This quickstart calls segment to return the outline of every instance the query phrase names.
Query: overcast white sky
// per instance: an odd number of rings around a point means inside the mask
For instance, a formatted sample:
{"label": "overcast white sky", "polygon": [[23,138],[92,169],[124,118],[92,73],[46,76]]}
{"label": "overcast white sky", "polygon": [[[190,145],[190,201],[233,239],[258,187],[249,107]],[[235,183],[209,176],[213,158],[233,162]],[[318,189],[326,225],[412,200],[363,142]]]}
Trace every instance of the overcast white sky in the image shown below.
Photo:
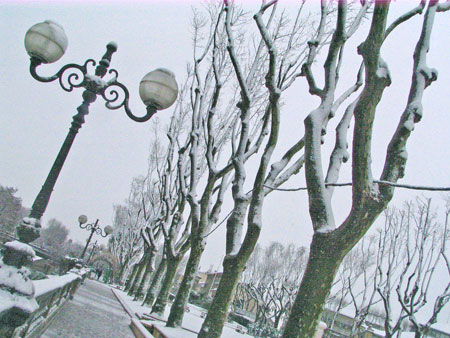
{"label": "overcast white sky", "polygon": [[[0,96],[2,104],[0,108],[0,184],[16,187],[24,205],[30,207],[45,179],[70,126],[72,117],[81,101],[81,89],[68,93],[62,90],[57,82],[41,83],[33,79],[28,73],[29,59],[23,45],[23,39],[28,27],[50,18],[63,26],[70,41],[65,56],[55,64],[42,66],[38,71],[41,75],[52,75],[63,65],[72,62],[82,64],[89,58],[99,60],[104,53],[106,42],[116,41],[119,49],[113,56],[111,67],[119,71],[119,80],[127,86],[131,95],[131,105],[136,114],[142,115],[145,108],[138,97],[138,83],[147,72],[159,67],[171,69],[180,83],[184,79],[186,62],[190,61],[192,51],[189,20],[192,5],[198,6],[200,2],[174,1],[97,2],[91,1],[67,2],[3,1],[0,6]],[[78,135],[59,178],[43,220],[44,225],[51,217],[60,220],[70,229],[70,237],[83,242],[88,233],[78,228],[77,219],[80,214],[86,214],[92,222],[98,217],[102,225],[111,224],[114,204],[120,203],[127,197],[132,177],[146,173],[150,131],[150,123],[139,124],[129,119],[122,110],[112,111],[105,108],[102,99],[98,98],[91,108],[85,124]],[[439,70],[439,78],[426,93],[424,99],[424,119],[417,126],[408,144],[409,159],[404,183],[434,186],[450,186],[450,155],[448,127],[450,123],[449,66],[450,26],[448,13],[437,15],[428,65]],[[390,37],[383,49],[383,56],[390,66],[393,81],[378,109],[373,148],[374,177],[378,177],[384,160],[386,147],[406,102],[411,73],[412,55],[421,19],[417,18],[403,26]],[[266,244],[272,240],[308,245],[312,234],[305,192],[274,192],[266,201],[261,243]],[[303,133],[303,118],[318,103],[305,94],[305,81],[301,78],[286,96],[282,119],[282,137],[279,150],[284,150],[292,143],[293,137]],[[224,252],[224,225],[211,238],[202,267],[206,268],[211,264],[217,266]],[[350,188],[341,188],[335,195],[334,201],[337,223],[345,217],[349,208]],[[343,66],[350,76],[342,84],[354,82],[355,65],[361,61],[355,52],[355,47],[366,35],[362,31],[358,41],[345,51],[352,55]],[[403,201],[415,197],[419,193],[398,189],[393,202],[398,205]],[[398,13],[415,5],[413,1],[397,1],[392,6],[392,12]],[[303,171],[286,186],[291,187],[304,186]],[[333,145],[335,121],[330,127],[327,150]],[[171,113],[170,109],[158,113],[163,123]],[[349,181],[350,163],[340,181]],[[257,8],[257,1],[247,2],[251,13]],[[227,202],[221,216],[226,215],[232,206]],[[425,196],[441,197],[440,193],[430,193]],[[328,154],[323,157],[327,163]]]}

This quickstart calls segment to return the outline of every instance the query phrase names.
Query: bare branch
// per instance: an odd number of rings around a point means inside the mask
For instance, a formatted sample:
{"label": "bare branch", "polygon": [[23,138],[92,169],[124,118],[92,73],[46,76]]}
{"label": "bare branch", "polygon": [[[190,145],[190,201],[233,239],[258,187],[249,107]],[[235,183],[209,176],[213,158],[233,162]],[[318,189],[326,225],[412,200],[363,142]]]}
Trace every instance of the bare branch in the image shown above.
{"label": "bare branch", "polygon": [[[433,1],[429,5],[425,15],[421,34],[414,53],[414,66],[412,82],[407,105],[405,110],[402,115],[396,131],[393,136],[389,144],[384,168],[380,179],[383,181],[395,182],[404,176],[404,171],[407,159],[406,143],[414,128],[414,124],[420,121],[423,113],[423,108],[421,102],[424,91],[431,83],[437,79],[437,71],[426,66],[426,57],[429,50],[431,33],[435,14],[437,6],[437,2]],[[393,194],[393,189],[382,185],[381,194],[387,198]]]}

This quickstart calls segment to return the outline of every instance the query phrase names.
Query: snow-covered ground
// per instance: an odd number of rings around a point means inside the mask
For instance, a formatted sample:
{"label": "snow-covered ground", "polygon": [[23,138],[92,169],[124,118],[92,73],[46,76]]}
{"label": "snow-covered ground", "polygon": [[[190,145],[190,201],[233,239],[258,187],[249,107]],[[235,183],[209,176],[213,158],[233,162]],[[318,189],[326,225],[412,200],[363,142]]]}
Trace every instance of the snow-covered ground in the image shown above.
{"label": "snow-covered ground", "polygon": [[[170,308],[167,306],[164,316],[158,320],[154,319],[142,320],[142,323],[154,325],[164,334],[171,338],[196,338],[204,320],[201,316],[204,310],[194,305],[189,304],[189,312],[185,313],[182,324],[182,328],[165,328],[165,322],[168,317]],[[133,301],[133,298],[129,296],[124,292],[120,290],[114,290],[133,312],[139,315],[139,317],[150,313],[150,309],[141,305],[142,302]],[[253,338],[250,335],[237,332],[236,328],[238,324],[226,323],[221,337],[232,338]]]}

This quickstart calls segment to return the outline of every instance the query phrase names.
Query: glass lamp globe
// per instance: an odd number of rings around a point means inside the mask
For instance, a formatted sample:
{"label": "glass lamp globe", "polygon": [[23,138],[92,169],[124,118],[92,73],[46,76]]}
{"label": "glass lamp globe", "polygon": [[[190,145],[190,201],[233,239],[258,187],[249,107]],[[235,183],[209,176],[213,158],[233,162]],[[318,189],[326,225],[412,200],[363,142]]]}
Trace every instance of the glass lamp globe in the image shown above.
{"label": "glass lamp globe", "polygon": [[84,224],[86,223],[88,219],[86,215],[80,215],[78,218],[78,220],[80,224]]}
{"label": "glass lamp globe", "polygon": [[173,73],[167,69],[159,68],[145,75],[140,83],[139,90],[140,97],[146,106],[153,106],[158,110],[166,109],[174,103],[178,94],[178,87]]}
{"label": "glass lamp globe", "polygon": [[108,225],[108,227],[107,225],[104,229],[105,234],[108,235],[112,233],[113,232],[113,228],[112,227]]}
{"label": "glass lamp globe", "polygon": [[67,48],[68,40],[63,28],[58,23],[48,20],[34,25],[26,32],[25,39],[25,47],[29,56],[36,57],[45,63],[51,63],[60,59],[64,54]]}

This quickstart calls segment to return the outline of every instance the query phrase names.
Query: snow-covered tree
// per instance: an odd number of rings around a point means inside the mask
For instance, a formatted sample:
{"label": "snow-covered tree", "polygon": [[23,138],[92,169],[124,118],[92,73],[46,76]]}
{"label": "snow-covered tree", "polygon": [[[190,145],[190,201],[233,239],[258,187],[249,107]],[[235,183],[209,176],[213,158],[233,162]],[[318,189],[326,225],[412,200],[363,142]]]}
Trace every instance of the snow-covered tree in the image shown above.
{"label": "snow-covered tree", "polygon": [[233,306],[249,311],[253,310],[252,307],[256,307],[256,323],[266,325],[273,322],[276,329],[279,329],[283,319],[289,311],[306,265],[307,257],[307,250],[303,247],[295,247],[292,243],[286,246],[277,242],[272,242],[269,246],[262,248],[257,246],[248,262],[237,287],[236,296],[234,297]]}
{"label": "snow-covered tree", "polygon": [[0,185],[0,230],[9,233],[13,233],[15,227],[19,222],[28,212],[22,205],[21,199],[14,195],[17,193],[17,189],[10,187]]}
{"label": "snow-covered tree", "polygon": [[439,222],[437,216],[432,207],[431,199],[418,199],[414,202],[407,203],[403,209],[389,208],[385,213],[385,224],[379,233],[377,274],[376,283],[377,291],[382,300],[385,314],[384,326],[386,337],[394,337],[403,327],[406,321],[409,325],[418,338],[425,336],[428,332],[431,326],[437,322],[438,315],[450,300],[450,270],[448,246],[450,240],[448,233],[450,207],[447,203],[443,222]]}
{"label": "snow-covered tree", "polygon": [[[252,126],[249,119],[253,103],[249,88],[251,82],[247,81],[248,68],[242,66],[242,53],[238,53],[242,35],[235,34],[243,23],[233,21],[234,6],[225,1],[225,27],[228,38],[227,49],[240,90],[240,123],[233,149],[234,180],[232,188],[234,207],[227,224],[226,256],[224,260],[224,272],[217,292],[199,335],[203,338],[219,337],[226,319],[231,298],[245,264],[254,248],[261,229],[264,198],[271,189],[275,189],[305,164],[305,174],[309,203],[309,210],[314,232],[311,244],[308,264],[284,332],[284,337],[312,337],[315,333],[319,318],[342,260],[363,236],[392,199],[396,182],[403,177],[407,159],[406,143],[424,113],[421,102],[425,91],[437,78],[437,72],[426,65],[435,13],[449,9],[448,4],[440,4],[437,0],[424,1],[388,25],[389,1],[367,1],[356,3],[321,1],[318,21],[312,34],[306,35],[306,39],[293,38],[304,21],[295,19],[290,33],[282,29],[286,21],[273,19],[277,4],[277,0],[263,3],[259,12],[254,15],[265,53],[263,57],[266,72],[265,81],[268,102],[265,116],[269,134],[250,193],[243,188],[248,179],[243,161],[245,150],[249,148],[248,130]],[[372,177],[371,148],[374,120],[377,107],[391,81],[388,65],[381,57],[381,48],[392,32],[407,20],[422,14],[423,22],[414,53],[410,56],[414,61],[410,89],[405,108],[387,150],[384,168],[378,180]],[[297,139],[281,159],[269,166],[278,140],[281,107],[280,102],[284,90],[296,80],[306,78],[309,93],[319,102],[304,120],[305,134]],[[341,224],[336,224],[331,200],[343,163],[352,158],[352,191],[350,212]],[[342,72],[342,65],[350,40],[360,38],[362,34],[356,34],[365,18],[369,21],[369,31],[365,40],[359,42],[358,53],[362,59],[352,71]],[[337,116],[341,119],[336,131],[336,140],[326,171],[323,166],[322,146],[330,120]],[[348,151],[347,132],[354,119],[351,155]],[[353,84],[346,81],[346,88],[337,85],[343,76],[356,79]],[[341,109],[351,96],[356,96],[346,109]],[[314,65],[324,59],[322,71]],[[298,159],[286,167],[297,153]],[[319,71],[324,81],[317,81]],[[243,237],[245,218],[247,230]],[[321,288],[317,287],[317,280],[321,280]]]}
{"label": "snow-covered tree", "polygon": [[[428,67],[426,60],[429,50],[434,17],[436,12],[448,9],[448,4],[442,5],[433,0],[428,2],[422,1],[419,5],[395,20],[388,27],[389,1],[375,1],[368,35],[358,48],[358,52],[362,57],[365,77],[363,87],[357,98],[347,107],[336,132],[336,145],[331,155],[326,176],[323,175],[321,145],[329,119],[336,115],[335,105],[340,102],[340,97],[335,97],[336,85],[339,78],[343,49],[356,26],[350,23],[347,18],[348,4],[344,1],[338,1],[338,12],[332,39],[329,45],[323,72],[325,82],[322,88],[316,84],[311,64],[316,58],[316,48],[322,44],[319,28],[317,39],[311,41],[308,60],[303,67],[303,74],[308,81],[310,93],[320,99],[320,105],[305,118],[305,167],[309,201],[309,209],[314,231],[308,265],[287,324],[283,337],[312,337],[317,327],[319,317],[337,271],[344,257],[363,236],[387,206],[393,196],[395,183],[404,176],[407,159],[406,144],[414,129],[414,124],[419,122],[424,112],[421,103],[425,89],[437,79],[437,71]],[[414,61],[409,94],[405,108],[387,150],[385,164],[379,180],[372,178],[371,147],[374,120],[378,104],[391,81],[388,65],[381,57],[381,49],[385,40],[389,38],[390,33],[402,23],[418,14],[423,14],[423,25],[412,57]],[[335,224],[331,200],[334,191],[332,184],[337,182],[342,162],[352,157],[352,186],[351,209],[342,224]],[[348,155],[346,135],[352,116],[354,120],[352,154]],[[360,13],[366,15],[371,2],[363,2]],[[328,9],[326,2],[322,2],[322,16],[326,16]],[[321,288],[316,287],[317,280],[321,280]]]}

